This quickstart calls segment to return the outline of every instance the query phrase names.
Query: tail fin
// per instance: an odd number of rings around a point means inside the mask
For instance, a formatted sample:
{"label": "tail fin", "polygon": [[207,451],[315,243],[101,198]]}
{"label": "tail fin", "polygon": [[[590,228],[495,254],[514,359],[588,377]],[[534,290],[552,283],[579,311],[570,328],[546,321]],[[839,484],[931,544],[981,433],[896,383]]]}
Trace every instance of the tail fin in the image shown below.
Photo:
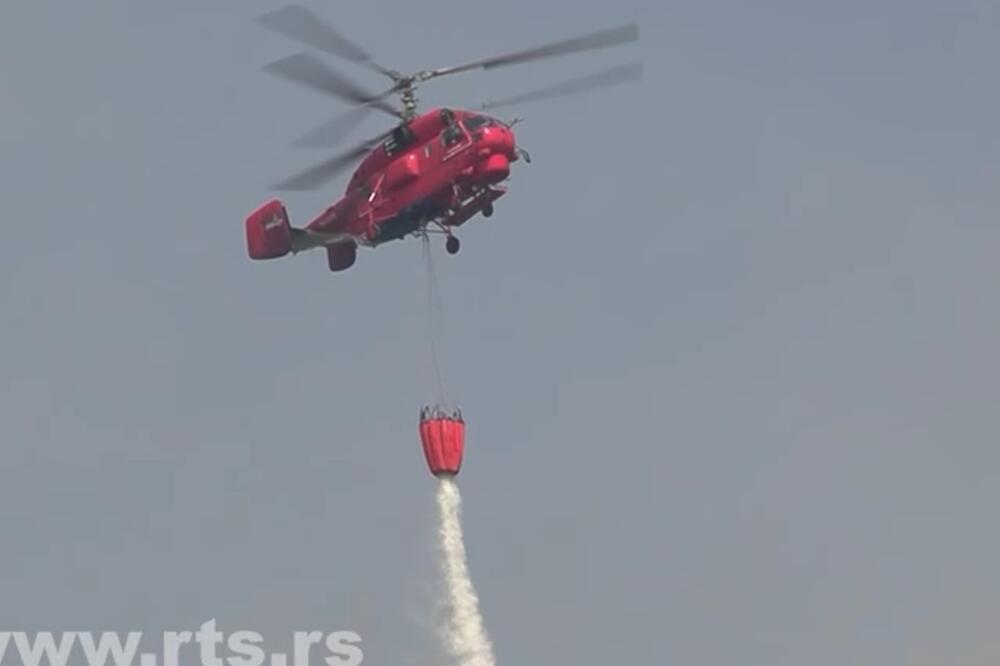
{"label": "tail fin", "polygon": [[261,206],[247,217],[245,224],[248,253],[251,259],[260,260],[278,258],[286,255],[292,250],[292,229],[286,209],[280,200],[274,199]]}

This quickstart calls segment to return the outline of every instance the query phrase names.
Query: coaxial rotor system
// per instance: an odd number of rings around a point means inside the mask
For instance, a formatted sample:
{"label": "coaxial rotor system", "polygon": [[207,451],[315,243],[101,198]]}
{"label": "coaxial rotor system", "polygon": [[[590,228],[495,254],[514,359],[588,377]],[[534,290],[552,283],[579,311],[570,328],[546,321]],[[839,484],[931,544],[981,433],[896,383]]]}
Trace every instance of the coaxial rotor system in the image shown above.
{"label": "coaxial rotor system", "polygon": [[[303,135],[294,144],[300,146],[329,147],[336,144],[352,131],[374,110],[397,119],[397,126],[407,123],[418,115],[417,90],[420,84],[443,76],[478,70],[487,70],[575,53],[612,47],[636,41],[639,35],[638,25],[631,23],[541,45],[460,64],[406,74],[376,62],[370,53],[342,34],[314,12],[300,5],[289,5],[257,17],[259,24],[298,42],[364,67],[389,79],[390,87],[373,93],[309,53],[296,53],[265,66],[270,73],[352,105],[349,110]],[[518,95],[491,101],[481,105],[483,110],[576,94],[639,80],[644,70],[640,61],[627,64]],[[394,127],[277,185],[276,189],[312,189],[321,185],[345,168],[349,167],[393,132]],[[398,97],[398,105],[391,103],[391,97]]]}

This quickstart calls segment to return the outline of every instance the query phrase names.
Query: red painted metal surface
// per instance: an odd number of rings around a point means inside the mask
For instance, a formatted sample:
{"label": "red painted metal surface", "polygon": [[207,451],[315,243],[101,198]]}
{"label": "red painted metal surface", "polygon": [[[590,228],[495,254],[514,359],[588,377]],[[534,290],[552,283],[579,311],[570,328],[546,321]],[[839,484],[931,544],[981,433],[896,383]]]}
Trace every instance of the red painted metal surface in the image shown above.
{"label": "red painted metal surface", "polygon": [[356,244],[349,242],[338,243],[327,246],[328,264],[331,271],[341,271],[351,267],[356,262],[357,249]]}
{"label": "red painted metal surface", "polygon": [[435,407],[422,409],[420,423],[420,435],[423,449],[429,469],[434,476],[456,476],[461,468],[464,452],[465,424],[460,411],[450,412]]}
{"label": "red painted metal surface", "polygon": [[497,153],[498,154],[491,154],[478,164],[474,173],[479,181],[490,184],[499,182],[507,178],[510,172],[510,160],[506,155]]}
{"label": "red painted metal surface", "polygon": [[271,200],[260,207],[249,216],[245,222],[248,251],[251,258],[261,260],[281,257],[291,252],[291,231],[286,210],[279,200]]}

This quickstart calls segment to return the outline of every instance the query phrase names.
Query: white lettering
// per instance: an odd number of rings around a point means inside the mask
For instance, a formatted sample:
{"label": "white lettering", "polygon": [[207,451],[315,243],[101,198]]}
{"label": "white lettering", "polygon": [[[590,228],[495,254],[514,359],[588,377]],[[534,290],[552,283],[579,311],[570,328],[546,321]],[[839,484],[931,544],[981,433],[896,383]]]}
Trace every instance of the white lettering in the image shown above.
{"label": "white lettering", "polygon": [[363,661],[363,650],[355,643],[360,643],[362,639],[356,632],[348,631],[332,632],[327,638],[326,643],[327,649],[335,656],[324,659],[331,666],[359,666]]}
{"label": "white lettering", "polygon": [[135,656],[141,636],[141,632],[130,632],[124,647],[117,633],[111,632],[105,632],[101,634],[99,646],[95,646],[94,639],[90,633],[84,632],[79,635],[80,642],[87,659],[89,666],[101,666],[107,663],[108,653],[113,653],[113,661],[116,666],[130,666]]}
{"label": "white lettering", "polygon": [[180,632],[165,632],[163,640],[164,644],[164,666],[178,666],[180,647],[184,644],[189,643],[192,639],[192,633],[188,631]]}
{"label": "white lettering", "polygon": [[64,632],[57,648],[52,632],[39,632],[36,636],[34,643],[30,643],[25,632],[16,632],[14,636],[18,651],[24,666],[41,666],[43,654],[51,666],[66,666],[77,632]]}
{"label": "white lettering", "polygon": [[246,631],[239,631],[230,635],[228,642],[229,649],[236,654],[245,656],[244,658],[232,657],[227,658],[230,666],[262,666],[266,657],[264,650],[256,645],[263,641],[262,636],[256,632]]}
{"label": "white lettering", "polygon": [[294,636],[294,662],[295,666],[310,666],[310,661],[309,655],[312,645],[321,642],[323,637],[322,633],[317,631],[311,632],[296,632]]}
{"label": "white lettering", "polygon": [[196,634],[196,639],[200,646],[200,650],[202,666],[223,666],[222,659],[217,656],[216,649],[223,639],[223,633],[216,631],[216,621],[213,619],[202,624],[200,629]]}

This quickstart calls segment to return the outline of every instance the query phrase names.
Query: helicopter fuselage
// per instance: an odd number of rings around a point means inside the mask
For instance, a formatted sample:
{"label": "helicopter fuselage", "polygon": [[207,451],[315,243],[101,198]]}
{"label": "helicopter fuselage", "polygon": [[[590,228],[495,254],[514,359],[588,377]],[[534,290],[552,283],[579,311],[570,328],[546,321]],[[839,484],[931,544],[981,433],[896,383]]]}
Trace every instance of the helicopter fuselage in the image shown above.
{"label": "helicopter fuselage", "polygon": [[452,237],[451,231],[478,213],[492,214],[492,202],[506,191],[500,184],[509,177],[511,163],[520,159],[515,137],[509,125],[484,114],[465,110],[434,109],[400,125],[365,157],[352,176],[342,197],[320,213],[302,229],[291,228],[283,204],[276,199],[266,203],[247,219],[248,250],[253,259],[268,259],[320,246],[327,247],[330,270],[343,270],[354,263],[357,246],[375,246],[424,231],[439,231],[448,235],[450,253],[457,251],[457,239]]}

